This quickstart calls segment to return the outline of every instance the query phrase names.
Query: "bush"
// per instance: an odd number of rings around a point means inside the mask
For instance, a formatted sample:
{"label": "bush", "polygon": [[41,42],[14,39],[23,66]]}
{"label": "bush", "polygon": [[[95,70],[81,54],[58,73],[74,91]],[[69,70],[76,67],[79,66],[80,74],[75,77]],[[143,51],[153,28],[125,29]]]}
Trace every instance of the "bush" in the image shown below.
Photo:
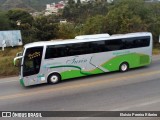
{"label": "bush", "polygon": [[18,68],[13,65],[13,60],[17,52],[19,52],[23,49],[20,47],[16,48],[6,48],[5,51],[0,51],[0,77],[6,76],[17,75],[18,75]]}

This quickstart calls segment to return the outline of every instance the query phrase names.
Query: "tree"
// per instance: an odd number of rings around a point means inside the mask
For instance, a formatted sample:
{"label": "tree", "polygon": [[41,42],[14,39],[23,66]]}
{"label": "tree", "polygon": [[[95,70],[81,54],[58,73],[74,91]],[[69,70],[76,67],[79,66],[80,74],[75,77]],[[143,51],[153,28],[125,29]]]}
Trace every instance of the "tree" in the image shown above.
{"label": "tree", "polygon": [[77,5],[76,3],[77,7],[80,7],[81,4],[81,0],[77,0]]}
{"label": "tree", "polygon": [[57,23],[53,23],[55,22],[49,20],[53,20],[45,16],[41,16],[37,18],[36,18],[34,23],[35,31],[35,36],[38,41],[45,41],[50,40],[56,38],[56,36],[57,32],[56,32],[58,28],[57,25]]}
{"label": "tree", "polygon": [[33,19],[33,17],[26,11],[22,9],[12,9],[14,10],[9,10],[7,14],[9,19],[11,22],[12,27],[15,28],[16,28],[17,24],[17,21],[20,21],[22,25],[23,24],[27,24],[32,25]]}
{"label": "tree", "polygon": [[[125,33],[132,32],[147,31],[148,25],[144,19],[145,19],[148,14],[145,16],[144,17],[141,13],[145,13],[146,9],[143,5],[141,7],[138,3],[140,2],[136,1],[138,2],[133,1],[131,2],[127,0],[124,0],[124,4],[120,4],[110,10],[106,17],[107,17],[106,23],[108,23],[108,28],[107,28],[110,34]],[[138,11],[141,11],[140,14]],[[135,9],[136,7],[136,11]],[[140,6],[137,6],[138,5]]]}
{"label": "tree", "polygon": [[109,6],[106,2],[102,2],[98,3],[94,2],[83,4],[79,4],[79,1],[77,1],[77,4],[69,4],[66,6],[65,7],[62,14],[63,17],[68,20],[75,23],[81,23],[85,22],[88,18],[96,15],[106,15],[108,11],[108,6]]}
{"label": "tree", "polygon": [[6,30],[10,29],[9,19],[8,18],[5,12],[0,12],[0,30]]}
{"label": "tree", "polygon": [[68,4],[70,7],[74,5],[75,5],[75,1],[73,0],[68,0]]}
{"label": "tree", "polygon": [[114,7],[111,9],[116,8],[122,8],[122,6],[128,6],[129,12],[130,12],[131,10],[134,15],[139,15],[137,16],[141,17],[142,20],[148,19],[150,14],[151,14],[152,9],[151,11],[150,6],[151,5],[147,6],[147,4],[143,1],[145,0],[117,0],[115,3]]}
{"label": "tree", "polygon": [[[35,41],[32,39],[34,39],[33,36],[34,32],[33,28],[34,30],[33,24],[34,20],[32,16],[26,11],[22,9],[12,9],[14,10],[9,10],[7,14],[8,17],[10,21],[10,26],[11,24],[12,29],[17,29],[21,30],[22,35],[24,44]],[[19,21],[19,25],[17,24]]]}
{"label": "tree", "polygon": [[106,27],[105,22],[105,17],[101,15],[96,15],[96,16],[89,18],[88,18],[86,22],[83,26],[83,30],[84,34],[94,34],[103,33],[104,31],[105,25]]}
{"label": "tree", "polygon": [[[159,42],[158,39],[159,41],[160,29],[160,3],[152,3],[151,5],[150,3],[151,15],[149,15],[149,19],[150,17],[149,21],[147,20],[148,24],[149,28],[148,26],[148,31],[152,32],[154,40],[154,45],[158,46],[157,45],[159,46]],[[149,6],[148,4],[147,6]]]}
{"label": "tree", "polygon": [[75,32],[76,34],[75,29],[75,25],[71,23],[65,23],[63,24],[59,24],[58,29],[59,27],[58,31],[57,35],[59,35],[57,37],[61,39],[65,39],[74,38],[75,36]]}

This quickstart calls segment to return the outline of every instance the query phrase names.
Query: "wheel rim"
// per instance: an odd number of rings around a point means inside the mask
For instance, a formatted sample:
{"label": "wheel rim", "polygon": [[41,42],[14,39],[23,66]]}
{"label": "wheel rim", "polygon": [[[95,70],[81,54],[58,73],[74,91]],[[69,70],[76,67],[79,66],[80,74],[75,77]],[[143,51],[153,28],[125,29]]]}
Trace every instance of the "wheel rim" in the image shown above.
{"label": "wheel rim", "polygon": [[58,80],[58,76],[52,76],[50,79],[50,80],[52,83],[56,83]]}
{"label": "wheel rim", "polygon": [[122,72],[123,71],[126,71],[128,67],[126,64],[123,64],[121,67]]}

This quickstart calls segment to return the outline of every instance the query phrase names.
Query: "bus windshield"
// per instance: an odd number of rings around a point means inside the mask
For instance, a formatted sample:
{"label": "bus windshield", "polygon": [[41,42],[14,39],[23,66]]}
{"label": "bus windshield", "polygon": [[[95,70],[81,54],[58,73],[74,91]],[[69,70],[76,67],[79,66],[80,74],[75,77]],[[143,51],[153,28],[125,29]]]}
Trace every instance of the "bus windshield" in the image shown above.
{"label": "bus windshield", "polygon": [[28,48],[26,51],[25,55],[24,56],[23,70],[23,74],[24,78],[26,76],[35,75],[33,74],[38,74],[40,70],[41,62],[42,57],[43,47],[31,47],[33,48]]}

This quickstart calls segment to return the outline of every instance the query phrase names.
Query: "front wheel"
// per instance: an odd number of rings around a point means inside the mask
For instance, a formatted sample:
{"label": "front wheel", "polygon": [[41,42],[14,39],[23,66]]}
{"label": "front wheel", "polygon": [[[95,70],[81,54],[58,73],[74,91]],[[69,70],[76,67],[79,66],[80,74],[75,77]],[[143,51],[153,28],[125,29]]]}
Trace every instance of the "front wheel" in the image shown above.
{"label": "front wheel", "polygon": [[48,83],[52,84],[56,84],[56,83],[60,82],[61,78],[59,74],[55,73],[51,74],[50,74],[48,78]]}
{"label": "front wheel", "polygon": [[125,72],[128,71],[129,67],[129,66],[127,62],[125,62],[120,65],[119,69],[121,72]]}

